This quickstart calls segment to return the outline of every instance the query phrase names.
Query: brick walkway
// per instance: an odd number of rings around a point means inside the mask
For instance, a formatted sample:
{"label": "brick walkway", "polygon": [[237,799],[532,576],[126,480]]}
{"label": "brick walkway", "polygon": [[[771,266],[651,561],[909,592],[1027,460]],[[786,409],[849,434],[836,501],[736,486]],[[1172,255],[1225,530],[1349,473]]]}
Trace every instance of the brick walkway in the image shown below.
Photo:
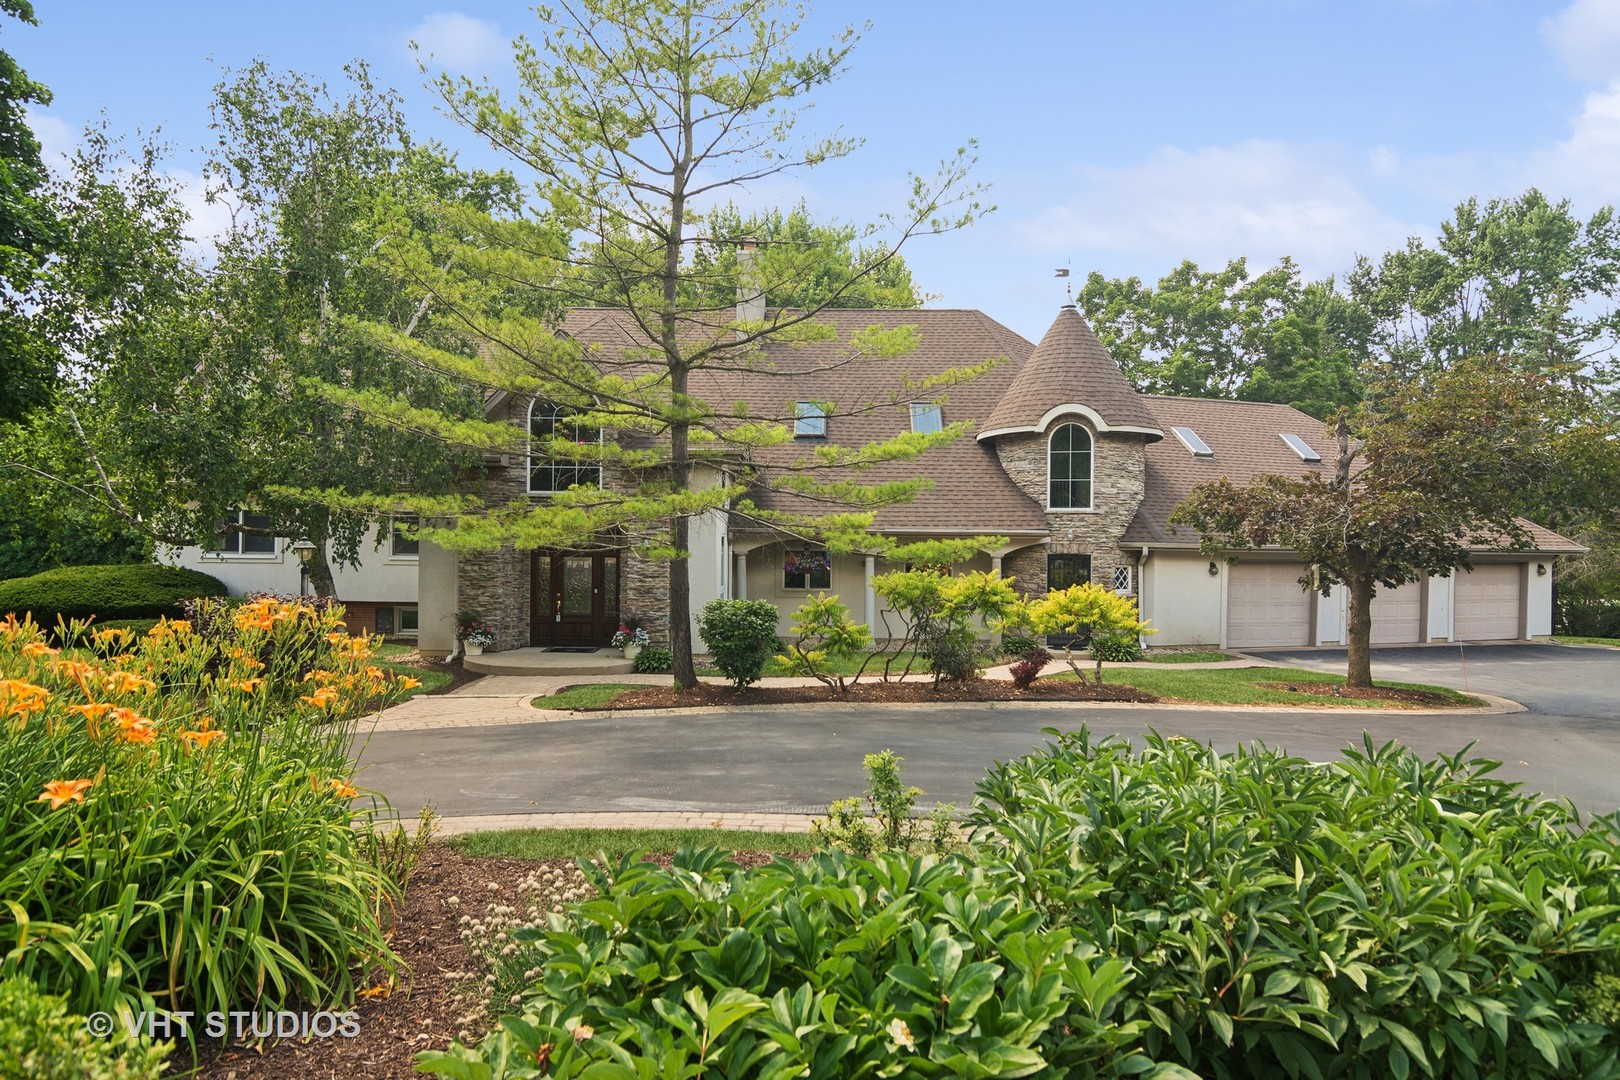
{"label": "brick walkway", "polygon": [[[435,820],[435,835],[452,836],[474,832],[515,829],[605,828],[617,829],[692,829],[741,830],[776,833],[808,833],[813,820],[822,815],[772,813],[700,812],[612,812],[596,813],[581,812],[577,813],[545,813],[444,817]],[[417,821],[404,822],[406,830],[414,833]]]}

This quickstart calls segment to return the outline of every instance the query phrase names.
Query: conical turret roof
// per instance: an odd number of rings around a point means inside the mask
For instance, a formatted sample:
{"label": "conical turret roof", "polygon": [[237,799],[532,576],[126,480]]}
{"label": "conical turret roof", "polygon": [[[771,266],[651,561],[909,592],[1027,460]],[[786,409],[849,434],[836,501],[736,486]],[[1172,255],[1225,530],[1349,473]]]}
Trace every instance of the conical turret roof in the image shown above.
{"label": "conical turret roof", "polygon": [[978,434],[978,440],[992,439],[999,435],[1043,431],[1054,416],[1063,411],[1077,412],[1091,420],[1100,432],[1127,432],[1145,435],[1152,442],[1163,438],[1163,430],[1073,304],[1067,304],[1019,371]]}

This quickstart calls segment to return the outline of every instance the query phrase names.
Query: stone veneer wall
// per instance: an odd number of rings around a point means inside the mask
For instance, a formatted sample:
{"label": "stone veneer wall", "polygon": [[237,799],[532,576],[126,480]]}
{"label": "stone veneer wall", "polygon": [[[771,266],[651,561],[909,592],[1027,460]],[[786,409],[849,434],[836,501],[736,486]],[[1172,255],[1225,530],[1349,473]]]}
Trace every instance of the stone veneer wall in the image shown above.
{"label": "stone veneer wall", "polygon": [[1115,567],[1134,563],[1120,548],[1119,541],[1141,504],[1145,485],[1145,457],[1143,436],[1130,434],[1098,434],[1079,417],[1059,417],[1043,434],[1023,434],[997,437],[996,447],[1002,468],[1022,490],[1044,507],[1048,497],[1048,445],[1051,432],[1060,424],[1079,421],[1093,436],[1093,509],[1089,511],[1049,511],[1045,514],[1051,538],[1046,546],[1027,548],[1010,554],[1003,562],[1003,574],[1017,577],[1020,590],[1036,597],[1047,591],[1047,554],[1091,554],[1092,582],[1111,586]]}
{"label": "stone veneer wall", "polygon": [[[531,551],[505,547],[498,550],[458,556],[457,565],[459,607],[476,612],[495,627],[496,642],[489,651],[501,651],[530,646],[532,571]],[[654,643],[667,646],[669,610],[668,564],[651,561],[628,549],[620,557],[620,615],[630,611],[642,616]],[[490,505],[503,505],[529,498],[527,458],[518,453],[510,466],[486,468],[478,493]],[[510,399],[504,413],[489,417],[493,420],[503,419],[526,430],[528,418],[528,400]],[[604,484],[611,490],[634,490],[634,480],[622,470],[610,466],[604,469]]]}

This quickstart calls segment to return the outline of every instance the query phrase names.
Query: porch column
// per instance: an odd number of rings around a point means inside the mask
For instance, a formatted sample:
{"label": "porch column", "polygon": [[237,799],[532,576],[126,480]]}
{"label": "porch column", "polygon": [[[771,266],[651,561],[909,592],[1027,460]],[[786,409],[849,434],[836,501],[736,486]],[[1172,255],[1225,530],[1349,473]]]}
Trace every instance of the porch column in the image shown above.
{"label": "porch column", "polygon": [[1001,554],[991,553],[991,572],[998,577],[1002,574],[1003,557]]}
{"label": "porch column", "polygon": [[872,554],[864,557],[864,611],[866,626],[875,633],[876,611],[876,600],[873,580],[875,573],[875,558]]}
{"label": "porch column", "polygon": [[734,567],[732,579],[732,594],[734,599],[743,600],[748,599],[747,582],[747,551],[734,551]]}

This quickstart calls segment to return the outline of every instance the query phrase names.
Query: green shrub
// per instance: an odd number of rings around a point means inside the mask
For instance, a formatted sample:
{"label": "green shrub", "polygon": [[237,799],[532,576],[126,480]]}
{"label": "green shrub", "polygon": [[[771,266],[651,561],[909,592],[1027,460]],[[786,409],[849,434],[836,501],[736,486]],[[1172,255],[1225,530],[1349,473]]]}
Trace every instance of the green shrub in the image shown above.
{"label": "green shrub", "polygon": [[1150,1020],[1140,1050],[1154,1060],[1176,1062],[1202,1076],[1274,1078],[1308,1076],[1542,1077],[1615,1075],[1615,1033],[1580,1019],[1577,991],[1620,965],[1620,814],[1592,820],[1582,832],[1572,807],[1539,801],[1488,775],[1497,764],[1449,756],[1426,762],[1399,748],[1370,743],[1325,768],[1266,749],[1221,756],[1186,739],[1152,736],[1139,754],[1115,738],[1095,741],[1082,729],[1028,758],[994,767],[980,785],[972,819],[980,865],[1026,907],[1083,937],[1104,954],[1130,958],[1135,975],[1118,1007],[1121,1020]]}
{"label": "green shrub", "polygon": [[646,673],[653,674],[669,672],[673,664],[673,653],[668,649],[656,646],[648,646],[642,648],[633,661],[633,670],[638,673]]}
{"label": "green shrub", "polygon": [[1139,639],[1132,635],[1107,635],[1095,637],[1091,642],[1090,650],[1094,659],[1098,661],[1121,663],[1141,661],[1143,654]]}
{"label": "green shrub", "polygon": [[0,1080],[156,1080],[172,1047],[168,1044],[143,1045],[131,1039],[123,1025],[116,1023],[106,1037],[93,1037],[87,1029],[85,1016],[69,1014],[62,997],[42,994],[30,979],[14,977],[0,981]]}
{"label": "green shrub", "polygon": [[821,593],[806,600],[795,612],[791,630],[794,636],[783,653],[773,658],[791,674],[811,677],[829,687],[843,692],[857,679],[848,679],[825,661],[848,659],[862,654],[872,642],[870,628],[855,622],[837,596]]}
{"label": "green shrub", "polygon": [[745,872],[713,848],[678,852],[671,868],[622,860],[610,868],[582,864],[599,894],[548,924],[512,931],[518,959],[533,973],[496,1029],[477,1046],[419,1054],[419,1069],[446,1077],[549,1076],[817,1078],[898,1076],[981,1077],[1030,1075],[1045,1067],[1047,1076],[1154,1075],[1152,1063],[1123,1051],[1147,1023],[1116,1024],[1113,1005],[1129,977],[1125,959],[1099,957],[1067,931],[1043,933],[1039,912],[1018,909],[965,862],[887,853],[867,861],[828,851],[801,863],[783,859]]}
{"label": "green shrub", "polygon": [[67,566],[27,577],[0,581],[0,613],[31,614],[35,622],[48,628],[63,620],[83,619],[120,620],[182,616],[181,602],[197,596],[224,596],[228,591],[220,580],[194,570],[158,565]]}
{"label": "green shrub", "polygon": [[863,763],[870,781],[865,801],[853,797],[831,803],[827,818],[812,821],[812,832],[820,841],[860,857],[868,857],[880,850],[916,851],[928,850],[943,856],[959,845],[955,825],[955,805],[940,803],[926,819],[916,815],[916,803],[923,790],[902,784],[900,768],[904,760],[891,750],[865,756]]}
{"label": "green shrub", "polygon": [[765,666],[779,646],[776,634],[778,611],[771,602],[760,600],[714,600],[705,605],[698,617],[699,633],[716,667],[739,689],[759,681]]}

